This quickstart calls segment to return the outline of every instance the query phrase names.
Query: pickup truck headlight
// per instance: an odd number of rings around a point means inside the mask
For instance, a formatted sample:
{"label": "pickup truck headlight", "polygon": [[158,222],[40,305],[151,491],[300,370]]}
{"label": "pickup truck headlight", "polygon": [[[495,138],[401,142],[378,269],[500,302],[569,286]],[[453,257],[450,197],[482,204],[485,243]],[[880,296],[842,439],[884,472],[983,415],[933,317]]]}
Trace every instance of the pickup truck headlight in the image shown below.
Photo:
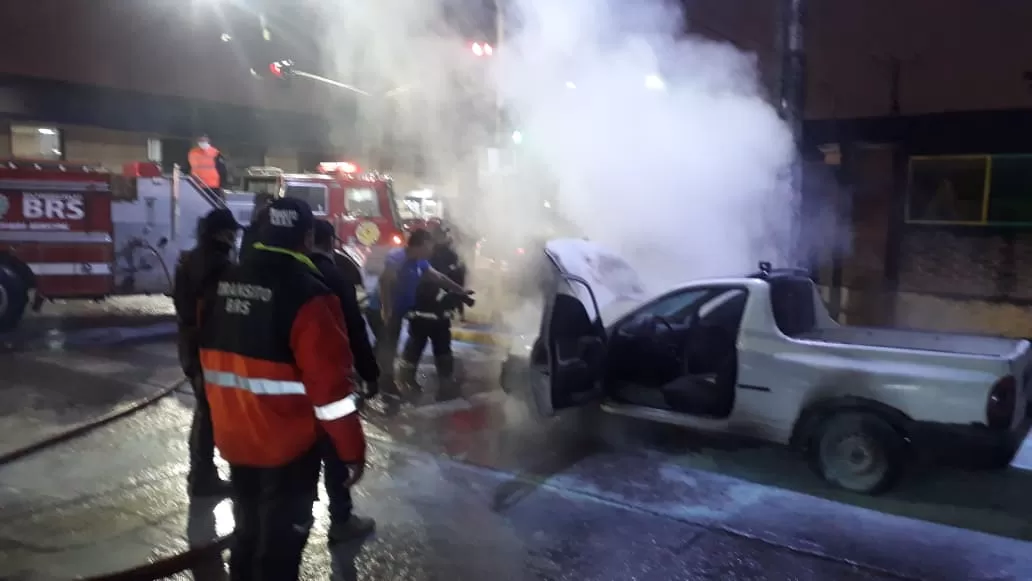
{"label": "pickup truck headlight", "polygon": [[986,406],[987,425],[993,429],[1005,430],[1010,427],[1017,402],[1017,382],[1013,376],[1008,375],[1001,378],[995,383],[990,391]]}

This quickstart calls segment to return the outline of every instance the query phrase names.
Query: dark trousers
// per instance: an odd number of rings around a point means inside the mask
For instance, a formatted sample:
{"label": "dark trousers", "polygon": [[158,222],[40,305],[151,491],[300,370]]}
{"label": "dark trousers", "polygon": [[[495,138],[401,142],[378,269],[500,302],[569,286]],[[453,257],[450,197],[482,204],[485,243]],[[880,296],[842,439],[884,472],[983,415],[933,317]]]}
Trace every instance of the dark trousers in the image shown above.
{"label": "dark trousers", "polygon": [[303,552],[313,523],[312,510],[316,498],[321,458],[319,445],[314,447],[286,465],[271,468],[231,465],[233,512],[236,525],[230,559],[230,580],[235,581],[297,581]]}
{"label": "dark trousers", "polygon": [[370,316],[370,325],[373,329],[376,336],[375,350],[382,378],[386,380],[384,387],[388,388],[384,391],[397,390],[393,384],[394,372],[394,365],[397,354],[403,319],[401,315],[395,315],[390,321],[383,321],[378,312],[374,319]]}
{"label": "dark trousers", "polygon": [[379,309],[366,308],[364,312],[366,319],[373,334],[375,341],[379,341],[383,331],[383,322],[381,313]]}
{"label": "dark trousers", "polygon": [[329,501],[329,511],[331,523],[344,523],[350,518],[353,510],[353,503],[349,488],[343,485],[349,475],[349,468],[340,458],[335,447],[329,437],[324,437],[320,443],[323,460],[324,484]]}
{"label": "dark trousers", "polygon": [[219,478],[218,472],[214,462],[214,452],[215,448],[211,412],[206,395],[203,377],[199,374],[190,379],[196,402],[191,427],[189,442],[190,469],[188,477],[188,485],[192,487],[210,484]]}
{"label": "dark trousers", "polygon": [[451,321],[446,317],[435,319],[415,317],[409,319],[408,337],[402,351],[402,358],[408,379],[414,383],[419,361],[427,343],[431,343],[439,385],[437,400],[441,401],[461,397],[461,391],[455,379],[455,361],[452,351]]}
{"label": "dark trousers", "polygon": [[409,320],[408,337],[402,351],[404,361],[416,367],[428,342],[431,343],[433,356],[439,361],[443,357],[452,357],[452,347],[451,321],[445,316],[438,319],[431,319],[419,317],[414,317]]}

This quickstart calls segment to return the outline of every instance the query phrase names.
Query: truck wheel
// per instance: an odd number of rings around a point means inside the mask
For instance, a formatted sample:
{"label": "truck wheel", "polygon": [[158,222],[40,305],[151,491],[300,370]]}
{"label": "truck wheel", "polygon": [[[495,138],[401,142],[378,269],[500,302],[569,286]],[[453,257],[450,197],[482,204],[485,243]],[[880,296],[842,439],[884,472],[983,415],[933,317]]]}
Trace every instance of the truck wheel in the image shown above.
{"label": "truck wheel", "polygon": [[0,331],[6,331],[15,328],[21,319],[28,303],[28,284],[14,269],[7,265],[0,263]]}
{"label": "truck wheel", "polygon": [[859,412],[843,412],[832,415],[822,422],[813,439],[811,449],[813,463],[818,474],[830,484],[857,493],[875,495],[886,491],[896,484],[902,474],[905,460],[906,445],[902,436],[886,421],[874,414]]}

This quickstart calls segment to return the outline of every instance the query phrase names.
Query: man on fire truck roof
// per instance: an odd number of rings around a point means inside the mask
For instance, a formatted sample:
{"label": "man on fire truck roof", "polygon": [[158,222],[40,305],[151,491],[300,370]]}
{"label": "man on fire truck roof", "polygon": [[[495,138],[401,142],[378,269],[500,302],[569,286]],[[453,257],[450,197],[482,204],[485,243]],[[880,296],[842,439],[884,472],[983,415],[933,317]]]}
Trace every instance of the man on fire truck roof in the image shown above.
{"label": "man on fire truck roof", "polygon": [[213,420],[216,445],[230,465],[234,516],[236,523],[230,566],[232,580],[273,579],[296,579],[311,525],[321,461],[318,443],[322,433],[331,439],[339,459],[348,465],[348,480],[335,485],[350,487],[362,477],[365,464],[365,441],[353,392],[351,354],[340,303],[322,281],[306,254],[312,251],[314,220],[310,207],[302,200],[283,198],[271,204],[255,250],[218,282],[217,297],[202,316],[201,362]]}
{"label": "man on fire truck roof", "polygon": [[201,135],[197,140],[197,145],[188,152],[188,162],[191,174],[205,186],[220,194],[220,189],[226,182],[228,172],[226,166],[225,161],[220,151],[210,144],[210,140],[207,135]]}

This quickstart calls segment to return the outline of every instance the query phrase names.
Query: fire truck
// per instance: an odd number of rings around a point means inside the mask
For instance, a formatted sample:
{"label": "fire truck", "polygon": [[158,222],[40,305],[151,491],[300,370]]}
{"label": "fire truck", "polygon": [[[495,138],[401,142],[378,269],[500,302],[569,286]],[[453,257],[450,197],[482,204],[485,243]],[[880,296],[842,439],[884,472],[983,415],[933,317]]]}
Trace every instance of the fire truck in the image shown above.
{"label": "fire truck", "polygon": [[171,293],[174,263],[182,251],[194,247],[197,221],[213,208],[226,207],[222,198],[176,168],[172,175],[162,175],[159,165],[150,163],[128,163],[121,173],[111,173],[101,168],[69,163],[17,160],[0,162],[0,329],[15,328],[29,306],[38,311],[47,299],[99,299],[116,295]]}
{"label": "fire truck", "polygon": [[251,167],[242,179],[242,189],[248,193],[302,199],[308,203],[317,217],[334,223],[340,241],[340,246],[360,255],[367,273],[375,275],[381,273],[387,252],[404,244],[405,234],[394,200],[393,183],[389,175],[373,171],[363,171],[353,162],[322,162],[312,173],[286,173],[275,167]]}
{"label": "fire truck", "polygon": [[403,197],[398,199],[397,205],[404,229],[410,231],[421,228],[426,228],[433,220],[444,221],[443,202],[435,196],[432,190],[425,189],[411,191]]}

